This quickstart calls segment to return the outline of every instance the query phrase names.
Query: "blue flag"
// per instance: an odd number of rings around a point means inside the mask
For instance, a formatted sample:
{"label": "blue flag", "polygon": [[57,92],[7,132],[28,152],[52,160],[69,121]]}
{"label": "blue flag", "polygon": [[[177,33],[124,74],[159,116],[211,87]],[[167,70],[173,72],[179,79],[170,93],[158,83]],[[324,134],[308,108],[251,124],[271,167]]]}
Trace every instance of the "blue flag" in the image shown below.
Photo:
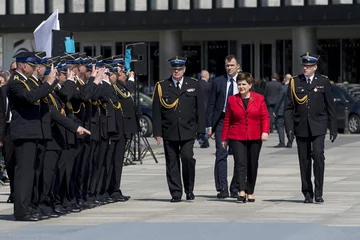
{"label": "blue flag", "polygon": [[75,53],[75,43],[74,39],[70,38],[71,37],[66,37],[65,40],[65,52],[70,53]]}
{"label": "blue flag", "polygon": [[124,62],[125,60],[125,66],[127,70],[127,74],[129,73],[131,69],[130,67],[131,59],[132,59],[131,54],[131,48],[129,48],[125,50],[125,57]]}

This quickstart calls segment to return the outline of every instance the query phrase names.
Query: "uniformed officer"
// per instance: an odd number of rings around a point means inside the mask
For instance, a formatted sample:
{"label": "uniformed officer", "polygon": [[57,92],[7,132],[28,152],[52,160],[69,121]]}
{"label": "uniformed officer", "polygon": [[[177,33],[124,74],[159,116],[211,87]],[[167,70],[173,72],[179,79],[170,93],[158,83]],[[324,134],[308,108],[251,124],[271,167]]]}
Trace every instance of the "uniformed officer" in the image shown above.
{"label": "uniformed officer", "polygon": [[165,80],[160,81],[155,85],[155,89],[153,97],[153,112],[154,136],[159,145],[162,137],[163,139],[166,163],[166,172],[169,189],[172,197],[171,202],[180,202],[183,192],[180,173],[180,158],[181,156],[183,182],[187,200],[194,200],[195,165],[196,161],[194,158],[193,146],[196,138],[204,138],[205,128],[204,103],[200,85],[196,79],[184,77],[186,58],[177,56],[169,60],[172,76]]}
{"label": "uniformed officer", "polygon": [[38,159],[38,149],[44,150],[43,144],[44,136],[39,106],[41,99],[48,95],[54,88],[53,84],[56,77],[56,72],[53,68],[43,85],[35,90],[30,89],[28,82],[36,67],[35,60],[35,52],[22,52],[15,56],[17,64],[17,69],[8,84],[7,94],[9,99],[9,105],[11,109],[12,116],[12,120],[10,124],[10,133],[15,145],[15,152],[16,162],[14,182],[15,186],[14,216],[16,220],[23,221],[37,221],[41,216],[36,209],[31,208],[32,190],[34,184],[35,168],[35,164]]}
{"label": "uniformed officer", "polygon": [[[285,126],[289,141],[292,141],[296,135],[302,187],[302,192],[305,197],[304,203],[312,203],[315,193],[315,201],[318,203],[324,202],[323,195],[323,188],[325,160],[324,153],[324,142],[328,126],[330,130],[330,139],[332,143],[337,138],[337,123],[336,112],[329,80],[326,76],[316,74],[318,60],[320,56],[313,55],[309,53],[301,55],[302,61],[303,73],[291,79],[284,108]],[[312,157],[314,161],[315,192],[313,189],[311,178],[311,162]]]}

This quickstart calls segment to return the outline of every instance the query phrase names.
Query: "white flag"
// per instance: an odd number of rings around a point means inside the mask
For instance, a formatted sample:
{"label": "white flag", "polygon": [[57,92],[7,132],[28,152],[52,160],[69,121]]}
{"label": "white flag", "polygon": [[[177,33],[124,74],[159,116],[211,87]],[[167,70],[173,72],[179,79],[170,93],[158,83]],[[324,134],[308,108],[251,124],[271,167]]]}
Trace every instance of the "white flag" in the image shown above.
{"label": "white flag", "polygon": [[46,51],[47,57],[53,57],[51,56],[52,50],[52,30],[60,30],[60,24],[58,18],[58,10],[55,10],[52,14],[47,20],[42,22],[35,30],[33,34],[35,39],[36,51]]}

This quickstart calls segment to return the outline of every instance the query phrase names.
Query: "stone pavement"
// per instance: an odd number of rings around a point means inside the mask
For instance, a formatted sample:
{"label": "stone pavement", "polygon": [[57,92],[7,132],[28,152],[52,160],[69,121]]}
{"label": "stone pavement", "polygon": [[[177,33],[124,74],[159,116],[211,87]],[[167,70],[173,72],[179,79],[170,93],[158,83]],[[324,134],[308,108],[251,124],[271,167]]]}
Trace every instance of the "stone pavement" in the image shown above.
{"label": "stone pavement", "polygon": [[[271,147],[277,144],[277,137],[274,133],[263,146],[260,159],[258,179],[255,191],[256,203],[236,204],[235,199],[217,200],[214,188],[213,174],[214,156],[214,142],[211,140],[211,148],[201,150],[196,143],[195,156],[197,160],[195,193],[196,197],[194,202],[185,201],[175,204],[169,202],[170,197],[166,182],[163,150],[161,146],[156,146],[154,140],[149,138],[155,152],[159,152],[157,165],[149,155],[144,159],[143,164],[129,165],[124,168],[122,190],[127,195],[133,196],[127,203],[115,203],[54,219],[34,223],[14,222],[12,215],[12,205],[6,203],[8,187],[0,188],[0,239],[97,239],[103,237],[120,236],[129,239],[137,239],[145,237],[149,239],[163,239],[198,238],[215,239],[226,237],[246,237],[253,239],[301,239],[305,237],[311,239],[360,239],[360,178],[360,135],[340,135],[335,143],[326,142],[326,167],[324,193],[325,204],[302,204],[303,197],[300,191],[300,181],[296,145],[291,149],[278,149]],[[233,161],[230,155],[229,160],[229,182],[231,181]]]}

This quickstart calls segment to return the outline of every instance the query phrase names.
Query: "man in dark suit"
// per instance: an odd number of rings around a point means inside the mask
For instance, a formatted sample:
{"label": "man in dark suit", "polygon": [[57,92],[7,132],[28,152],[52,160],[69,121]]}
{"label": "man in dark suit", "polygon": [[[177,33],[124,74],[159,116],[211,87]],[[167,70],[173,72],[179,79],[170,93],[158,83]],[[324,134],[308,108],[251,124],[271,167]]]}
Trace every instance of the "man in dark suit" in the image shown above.
{"label": "man in dark suit", "polygon": [[[330,139],[333,143],[337,136],[337,125],[336,108],[333,99],[330,80],[325,76],[316,74],[317,64],[319,56],[313,55],[307,53],[301,56],[302,59],[303,73],[291,79],[287,94],[284,112],[286,133],[291,141],[295,135],[298,148],[298,153],[302,186],[302,192],[305,197],[304,203],[312,203],[315,193],[315,200],[318,204],[324,202],[323,195],[324,167],[325,167],[324,146],[325,137],[328,126],[330,130]],[[311,167],[312,157],[314,162],[315,191],[313,191],[313,186],[311,180]]]}
{"label": "man in dark suit", "polygon": [[[236,80],[239,65],[234,55],[230,55],[225,58],[225,67],[228,74],[216,77],[212,83],[206,114],[206,124],[209,136],[213,136],[215,133],[216,151],[216,156],[214,173],[215,177],[215,182],[216,190],[220,193],[216,194],[218,198],[225,198],[229,197],[228,183],[227,178],[227,161],[228,151],[221,146],[221,135],[223,122],[225,115],[226,104],[228,97],[238,93],[238,90]],[[235,198],[238,196],[239,189],[236,183],[236,179],[234,176],[230,188],[231,196]]]}
{"label": "man in dark suit", "polygon": [[278,80],[278,76],[275,72],[272,76],[272,77],[271,81],[267,82],[265,88],[264,95],[267,106],[269,113],[271,125],[270,126],[270,132],[273,132],[273,128],[275,124],[275,118],[273,114],[275,105],[277,101],[277,99],[281,90],[281,84]]}
{"label": "man in dark suit", "polygon": [[169,189],[172,197],[171,202],[180,202],[183,192],[180,174],[180,159],[181,157],[182,167],[183,183],[187,200],[194,200],[195,196],[193,192],[195,180],[195,162],[193,148],[196,137],[204,139],[205,127],[205,113],[201,88],[198,80],[192,78],[184,77],[185,69],[185,58],[177,56],[169,60],[171,68],[172,76],[165,80],[159,82],[155,85],[155,89],[153,97],[153,108],[154,136],[159,145],[162,137],[164,146],[166,163],[166,172]]}
{"label": "man in dark suit", "polygon": [[[206,112],[206,110],[211,89],[211,84],[209,81],[209,72],[205,70],[202,70],[200,76],[201,74],[201,79],[199,82],[200,85],[203,93],[204,101],[204,108]],[[207,148],[209,147],[209,143],[208,138],[211,137],[207,135],[207,132],[206,135],[205,141],[202,141],[200,138],[199,143],[201,148]]]}
{"label": "man in dark suit", "polygon": [[14,144],[12,140],[11,139],[10,132],[11,110],[10,112],[9,102],[7,96],[7,89],[8,85],[4,85],[1,90],[3,98],[5,118],[5,134],[3,138],[3,146],[2,151],[4,158],[6,169],[7,174],[10,182],[10,194],[8,198],[7,203],[13,203],[14,201],[14,179],[15,163]]}
{"label": "man in dark suit", "polygon": [[[276,105],[275,105],[273,114],[275,118],[276,127],[279,138],[279,144],[274,147],[280,148],[285,147],[285,138],[284,119],[284,107],[286,96],[288,90],[288,86],[289,82],[292,77],[290,74],[287,74],[284,79],[283,84],[281,88],[280,94],[277,99]],[[288,141],[287,145],[286,146],[287,147],[291,148],[292,146],[292,142]]]}

